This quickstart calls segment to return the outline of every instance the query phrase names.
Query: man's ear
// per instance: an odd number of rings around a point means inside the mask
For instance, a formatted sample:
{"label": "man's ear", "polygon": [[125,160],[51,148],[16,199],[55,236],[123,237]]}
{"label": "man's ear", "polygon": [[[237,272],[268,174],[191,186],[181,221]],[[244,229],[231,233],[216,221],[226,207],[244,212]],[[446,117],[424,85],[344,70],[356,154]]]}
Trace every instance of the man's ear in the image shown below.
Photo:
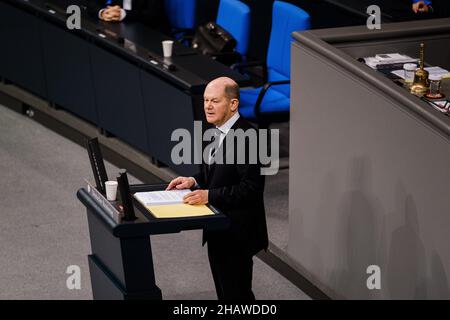
{"label": "man's ear", "polygon": [[237,110],[239,104],[239,100],[237,99],[232,99],[231,102],[231,111],[234,112]]}

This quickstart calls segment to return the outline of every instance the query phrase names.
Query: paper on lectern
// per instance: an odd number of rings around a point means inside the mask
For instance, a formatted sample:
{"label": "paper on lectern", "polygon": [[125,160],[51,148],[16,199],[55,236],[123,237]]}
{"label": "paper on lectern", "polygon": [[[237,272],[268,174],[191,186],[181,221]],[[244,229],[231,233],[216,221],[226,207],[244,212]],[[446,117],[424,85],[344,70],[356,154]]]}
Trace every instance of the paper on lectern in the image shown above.
{"label": "paper on lectern", "polygon": [[157,218],[171,218],[192,217],[214,215],[214,212],[210,208],[205,205],[200,205],[178,204],[174,204],[170,205],[148,206],[145,207]]}
{"label": "paper on lectern", "polygon": [[192,217],[199,216],[214,215],[214,213],[207,205],[191,205],[183,203],[183,197],[192,191],[188,189],[183,190],[156,191],[144,192],[138,192],[134,194],[135,198],[144,205],[144,207],[148,210],[157,218],[169,218]]}
{"label": "paper on lectern", "polygon": [[138,192],[134,194],[134,197],[141,202],[144,206],[155,205],[179,204],[183,203],[183,197],[192,191],[189,189],[185,189],[183,190],[178,190],[160,191]]}

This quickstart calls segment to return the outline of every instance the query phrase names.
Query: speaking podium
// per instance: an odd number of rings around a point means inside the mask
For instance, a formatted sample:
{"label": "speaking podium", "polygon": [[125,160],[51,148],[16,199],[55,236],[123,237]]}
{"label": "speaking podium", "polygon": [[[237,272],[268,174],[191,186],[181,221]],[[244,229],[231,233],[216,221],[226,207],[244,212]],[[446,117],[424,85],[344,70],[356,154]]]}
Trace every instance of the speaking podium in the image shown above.
{"label": "speaking podium", "polygon": [[[134,210],[137,219],[133,221],[123,221],[117,214],[114,204],[108,200],[93,187],[79,189],[76,196],[86,206],[92,254],[88,255],[88,257],[93,295],[94,300],[120,300],[143,299],[162,300],[161,289],[156,285],[154,271],[150,236],[156,234],[178,233],[184,230],[205,229],[211,230],[227,228],[229,224],[228,218],[216,209],[210,206],[215,215],[180,218],[156,218],[137,201],[133,199]],[[131,193],[164,190],[168,184],[159,184],[151,185],[144,184],[130,186]]]}

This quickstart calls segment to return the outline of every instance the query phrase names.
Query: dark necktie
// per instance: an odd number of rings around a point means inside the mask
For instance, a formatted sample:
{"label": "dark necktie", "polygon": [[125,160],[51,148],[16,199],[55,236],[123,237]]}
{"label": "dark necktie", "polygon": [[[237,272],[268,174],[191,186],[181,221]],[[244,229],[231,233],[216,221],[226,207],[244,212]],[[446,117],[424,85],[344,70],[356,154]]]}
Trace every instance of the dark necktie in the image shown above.
{"label": "dark necktie", "polygon": [[[214,158],[217,150],[219,147],[219,145],[216,145],[214,144],[211,149],[210,151],[210,155],[206,168],[208,176],[210,171]],[[211,143],[216,143],[216,139],[219,139],[221,132],[219,129],[215,129],[214,135],[212,136]]]}

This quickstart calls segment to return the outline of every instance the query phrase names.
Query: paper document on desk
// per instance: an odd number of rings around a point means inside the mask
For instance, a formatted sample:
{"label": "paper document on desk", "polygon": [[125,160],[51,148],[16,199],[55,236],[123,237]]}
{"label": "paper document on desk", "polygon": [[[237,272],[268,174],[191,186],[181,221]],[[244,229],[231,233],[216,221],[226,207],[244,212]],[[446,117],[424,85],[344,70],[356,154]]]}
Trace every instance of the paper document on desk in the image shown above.
{"label": "paper document on desk", "polygon": [[214,215],[214,213],[208,206],[204,205],[175,204],[171,205],[147,206],[145,207],[157,218],[173,218],[192,217],[205,216],[210,215]]}
{"label": "paper document on desk", "polygon": [[409,63],[413,63],[417,62],[417,59],[411,58],[410,56],[398,54],[399,53],[389,53],[387,54],[377,54],[376,56],[372,57],[367,57],[363,58],[364,62],[370,67],[374,69],[376,69],[381,66],[386,65],[400,64]]}
{"label": "paper document on desk", "polygon": [[151,205],[159,205],[176,204],[183,203],[183,197],[192,191],[188,189],[184,190],[178,190],[160,191],[140,192],[134,193],[134,197],[146,206]]}
{"label": "paper document on desk", "polygon": [[157,191],[145,192],[138,192],[133,195],[140,202],[157,218],[169,218],[192,217],[199,216],[214,215],[214,213],[207,205],[191,205],[183,203],[183,197],[187,194],[191,192],[191,190],[188,189],[184,190]]}
{"label": "paper document on desk", "polygon": [[443,79],[450,78],[450,72],[447,70],[440,67],[427,67],[423,69],[427,70],[429,73],[429,75],[435,75],[443,77],[441,78]]}
{"label": "paper document on desk", "polygon": [[[429,72],[429,75],[438,75],[442,77],[442,79],[450,78],[450,72],[447,70],[440,67],[425,67],[424,69]],[[400,69],[402,70],[395,70],[390,73],[392,73],[403,79],[405,79],[405,77],[404,70]]]}

